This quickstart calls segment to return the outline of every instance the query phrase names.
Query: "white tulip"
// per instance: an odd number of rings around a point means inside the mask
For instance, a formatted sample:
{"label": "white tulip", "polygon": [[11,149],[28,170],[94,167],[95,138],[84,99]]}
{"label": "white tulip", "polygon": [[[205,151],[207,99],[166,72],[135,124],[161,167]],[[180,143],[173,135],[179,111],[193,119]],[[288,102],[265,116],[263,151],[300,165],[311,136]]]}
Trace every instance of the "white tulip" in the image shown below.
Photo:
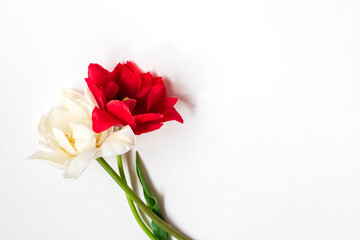
{"label": "white tulip", "polygon": [[129,151],[135,144],[135,137],[130,127],[126,126],[117,132],[112,128],[100,133],[93,132],[92,127],[91,115],[94,105],[88,97],[74,90],[68,89],[62,90],[60,101],[58,106],[50,110],[50,112],[42,117],[38,126],[39,135],[42,137],[41,144],[51,150],[50,152],[39,151],[32,155],[28,159],[45,161],[58,168],[65,170],[63,176],[66,178],[77,178],[84,170],[92,160],[98,157],[106,157],[123,154]]}

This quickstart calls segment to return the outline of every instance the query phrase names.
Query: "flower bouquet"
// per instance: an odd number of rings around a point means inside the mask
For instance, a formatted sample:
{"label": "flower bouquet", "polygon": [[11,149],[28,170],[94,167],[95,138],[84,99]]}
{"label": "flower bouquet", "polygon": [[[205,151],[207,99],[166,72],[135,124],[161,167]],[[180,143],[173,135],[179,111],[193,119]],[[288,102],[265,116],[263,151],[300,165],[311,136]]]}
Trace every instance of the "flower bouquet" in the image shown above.
{"label": "flower bouquet", "polygon": [[[145,202],[128,186],[121,156],[131,150],[136,144],[136,135],[147,133],[159,129],[165,122],[173,120],[183,123],[183,119],[174,107],[178,99],[167,95],[162,77],[154,77],[150,72],[142,73],[131,61],[124,64],[119,63],[111,72],[96,64],[89,64],[88,76],[85,80],[88,86],[83,93],[70,89],[62,89],[59,104],[40,119],[38,130],[41,137],[40,144],[49,151],[39,151],[33,154],[29,159],[45,161],[58,168],[64,170],[63,177],[73,179],[78,178],[91,161],[96,160],[121,188],[125,193],[130,208],[137,222],[141,228],[150,239],[157,240],[169,239],[169,234],[178,239],[190,239],[165,222],[159,204],[147,183],[141,170],[139,153],[136,151],[136,170],[138,178],[142,186]],[[118,173],[113,169],[104,158],[117,156]],[[146,225],[138,211],[142,211],[151,221],[151,226]]]}

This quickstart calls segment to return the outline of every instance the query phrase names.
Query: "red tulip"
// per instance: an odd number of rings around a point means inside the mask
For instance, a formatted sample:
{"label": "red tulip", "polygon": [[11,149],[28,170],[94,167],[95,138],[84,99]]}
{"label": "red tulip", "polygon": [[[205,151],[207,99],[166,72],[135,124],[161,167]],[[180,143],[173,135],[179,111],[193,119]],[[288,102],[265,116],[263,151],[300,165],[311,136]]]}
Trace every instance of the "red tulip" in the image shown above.
{"label": "red tulip", "polygon": [[93,131],[99,133],[113,126],[124,126],[129,125],[137,135],[159,129],[166,121],[174,120],[183,123],[183,119],[174,107],[178,99],[166,96],[166,91],[162,77],[154,77],[149,73],[141,73],[130,61],[125,64],[119,64],[110,72],[97,64],[89,64],[88,76],[85,80],[98,105],[92,112]]}

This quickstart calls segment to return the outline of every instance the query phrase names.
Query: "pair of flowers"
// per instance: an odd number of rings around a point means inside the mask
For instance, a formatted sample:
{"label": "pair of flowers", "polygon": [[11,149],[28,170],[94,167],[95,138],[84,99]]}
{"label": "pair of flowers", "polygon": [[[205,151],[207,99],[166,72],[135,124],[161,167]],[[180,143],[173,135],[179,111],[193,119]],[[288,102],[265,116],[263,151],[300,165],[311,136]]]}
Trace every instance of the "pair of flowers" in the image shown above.
{"label": "pair of flowers", "polygon": [[119,63],[111,73],[97,64],[89,64],[88,77],[85,79],[88,87],[83,94],[77,91],[69,89],[62,90],[58,106],[50,110],[50,112],[42,117],[38,127],[39,134],[42,138],[40,144],[46,147],[51,151],[39,151],[28,158],[46,161],[59,168],[65,170],[64,177],[69,178],[77,178],[84,170],[91,160],[101,157],[105,157],[121,155],[130,150],[136,143],[134,134],[138,135],[159,129],[165,121],[175,120],[182,123],[183,121],[180,115],[174,108],[177,98],[167,97],[165,87],[161,77],[155,77],[149,73],[141,73],[133,63],[127,61],[126,65]]}
{"label": "pair of flowers", "polygon": [[[131,210],[137,222],[151,240],[169,240],[168,233],[177,238],[185,240],[189,239],[164,221],[160,207],[155,197],[151,192],[142,174],[139,162],[139,157],[137,153],[136,162],[137,174],[143,189],[146,204],[137,196],[127,184],[122,162],[122,155],[130,150],[136,144],[135,135],[146,133],[159,129],[165,121],[175,120],[182,123],[183,121],[180,115],[174,108],[177,98],[167,97],[165,88],[161,77],[154,77],[149,73],[141,73],[132,63],[118,64],[111,73],[97,64],[89,64],[88,78],[85,79],[88,87],[83,94],[77,91],[69,89],[62,90],[58,106],[50,110],[50,112],[42,117],[38,127],[41,138],[40,143],[51,151],[39,151],[28,158],[46,161],[57,167],[65,170],[63,177],[68,178],[77,178],[94,158],[125,192]],[[103,157],[117,156],[119,173],[112,169]],[[152,220],[151,227],[147,226],[137,210],[140,209]]]}

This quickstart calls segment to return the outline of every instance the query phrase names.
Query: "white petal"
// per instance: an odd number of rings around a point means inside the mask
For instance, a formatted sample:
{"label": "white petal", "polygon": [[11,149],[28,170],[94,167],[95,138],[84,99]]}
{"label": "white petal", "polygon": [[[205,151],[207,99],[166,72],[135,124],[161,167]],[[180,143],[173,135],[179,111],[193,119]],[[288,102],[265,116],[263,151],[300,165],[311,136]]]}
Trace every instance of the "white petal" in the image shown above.
{"label": "white petal", "polygon": [[53,108],[53,110],[52,108],[46,117],[45,116],[44,122],[45,130],[51,132],[53,127],[55,127],[62,130],[63,131],[67,132],[69,129],[68,123],[69,123],[71,117],[68,111],[63,109],[57,108]]}
{"label": "white petal", "polygon": [[47,117],[47,115],[43,115],[40,120],[38,124],[38,131],[41,137],[45,139],[47,138],[49,130],[48,132],[48,126],[46,125],[46,121],[45,121]]}
{"label": "white petal", "polygon": [[100,148],[102,156],[105,157],[119,155],[123,154],[129,151],[135,144],[135,136],[130,127],[129,126],[125,126],[120,130],[111,134],[105,141]]}
{"label": "white petal", "polygon": [[78,152],[81,152],[93,149],[97,148],[96,147],[96,139],[94,133],[91,128],[81,124],[70,123],[70,127],[73,133],[73,137],[75,141],[75,145]]}
{"label": "white petal", "polygon": [[71,155],[77,155],[77,150],[76,152],[65,135],[62,131],[56,128],[53,128],[52,131],[53,135],[59,146],[60,147],[65,150],[65,151]]}
{"label": "white petal", "polygon": [[110,128],[100,133],[97,133],[97,147],[100,147],[104,142],[113,132],[113,127]]}
{"label": "white petal", "polygon": [[59,152],[50,152],[38,151],[26,159],[29,160],[35,160],[44,161],[48,163],[57,168],[62,169],[66,169],[67,164],[69,160],[69,156],[67,154]]}
{"label": "white petal", "polygon": [[61,92],[61,96],[60,101],[62,101],[64,97],[65,98],[70,99],[74,101],[74,102],[81,101],[82,101],[83,97],[84,97],[82,93],[78,91],[73,89],[68,88],[66,89],[62,89]]}
{"label": "white petal", "polygon": [[83,107],[84,100],[84,96],[80,93],[74,90],[70,89],[63,89],[61,93],[61,97],[59,103],[59,104],[71,113],[72,120],[73,119],[88,119],[90,115],[90,113],[87,108]]}
{"label": "white petal", "polygon": [[83,172],[90,162],[90,161],[94,159],[94,156],[97,150],[93,149],[93,150],[83,152],[79,154],[79,155],[72,159],[68,167],[65,172],[64,171],[63,177],[67,178],[71,178],[75,179],[80,176],[82,172]]}
{"label": "white petal", "polygon": [[53,138],[52,132],[52,128],[56,127],[56,128],[60,129],[65,132],[69,131],[67,115],[67,111],[60,109],[56,108],[52,108],[47,115],[43,115],[40,120],[38,126],[38,131],[41,137],[45,139],[52,144],[56,143],[56,142]]}

